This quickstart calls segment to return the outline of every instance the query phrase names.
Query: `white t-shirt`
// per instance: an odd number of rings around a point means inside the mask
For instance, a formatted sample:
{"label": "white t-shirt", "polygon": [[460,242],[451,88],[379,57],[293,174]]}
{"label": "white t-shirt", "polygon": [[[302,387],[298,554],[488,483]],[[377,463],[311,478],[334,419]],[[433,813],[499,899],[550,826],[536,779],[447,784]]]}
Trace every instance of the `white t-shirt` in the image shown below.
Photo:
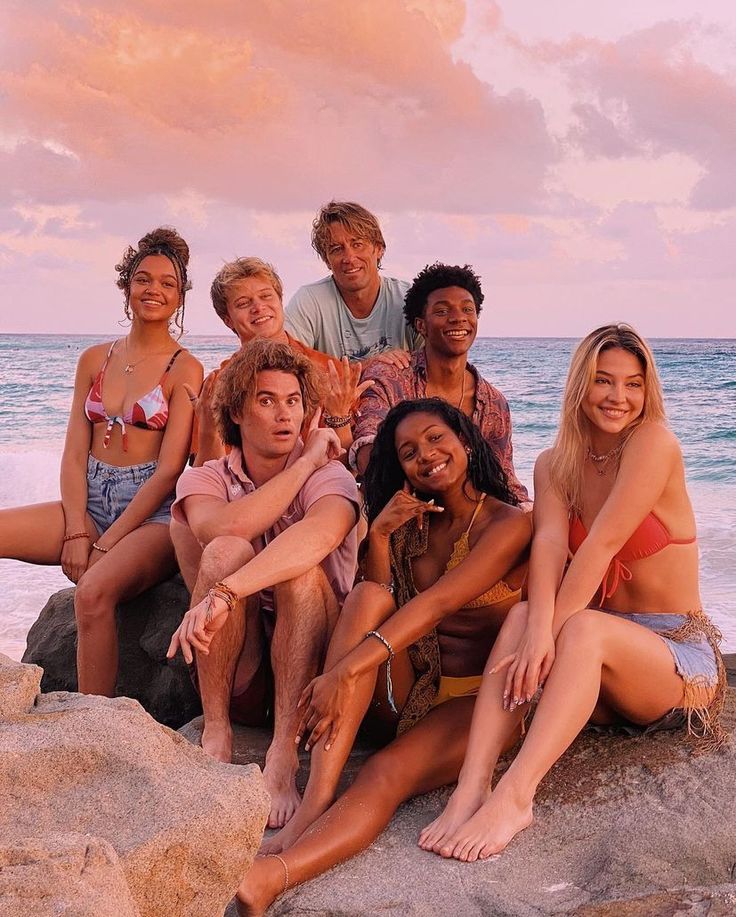
{"label": "white t-shirt", "polygon": [[405,294],[410,285],[405,281],[382,276],[378,297],[370,314],[365,318],[355,318],[347,307],[331,275],[317,282],[305,285],[298,289],[289,302],[285,311],[285,326],[292,335],[307,346],[339,358],[346,356],[352,361],[364,361],[386,350],[395,349],[413,350],[424,343],[422,337],[407,325],[403,310]]}

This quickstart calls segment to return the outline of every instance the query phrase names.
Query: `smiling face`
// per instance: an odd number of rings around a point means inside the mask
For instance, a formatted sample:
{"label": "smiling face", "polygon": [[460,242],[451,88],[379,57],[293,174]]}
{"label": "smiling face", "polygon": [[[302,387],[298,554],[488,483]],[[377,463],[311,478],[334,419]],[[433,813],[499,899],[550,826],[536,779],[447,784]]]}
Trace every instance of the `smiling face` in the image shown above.
{"label": "smiling face", "polygon": [[257,374],[255,392],[240,416],[233,416],[233,421],[239,426],[244,455],[252,454],[267,459],[281,458],[288,455],[295,447],[304,418],[304,409],[302,395],[298,378],[292,374],[276,370],[264,370]]}
{"label": "smiling face", "polygon": [[353,235],[349,229],[339,222],[332,222],[329,227],[330,240],[326,248],[326,260],[332,272],[335,282],[340,290],[352,293],[359,292],[379,283],[378,264],[383,254],[383,249],[366,239]]}
{"label": "smiling face", "polygon": [[592,425],[603,433],[615,435],[623,431],[643,413],[645,390],[644,368],[638,357],[626,350],[615,347],[602,351],[597,359],[596,372],[581,406],[582,411]]}
{"label": "smiling face", "polygon": [[172,261],[164,254],[153,254],[143,257],[131,278],[128,301],[132,316],[144,321],[168,320],[181,304],[182,299],[180,282]]}
{"label": "smiling face", "polygon": [[259,337],[277,339],[283,335],[284,314],[281,298],[269,279],[263,276],[257,275],[234,281],[227,287],[225,294],[227,314],[223,319],[226,325],[237,334],[242,344]]}
{"label": "smiling face", "polygon": [[464,444],[458,436],[439,416],[430,413],[418,412],[407,416],[396,426],[395,443],[399,462],[410,485],[415,489],[425,493],[443,493],[458,482],[462,484],[467,479],[468,458]]}
{"label": "smiling face", "polygon": [[467,353],[476,337],[478,316],[475,302],[471,294],[461,287],[452,286],[435,290],[428,295],[422,318],[417,318],[415,323],[418,332],[424,336],[428,350],[437,354],[447,356],[458,356]]}

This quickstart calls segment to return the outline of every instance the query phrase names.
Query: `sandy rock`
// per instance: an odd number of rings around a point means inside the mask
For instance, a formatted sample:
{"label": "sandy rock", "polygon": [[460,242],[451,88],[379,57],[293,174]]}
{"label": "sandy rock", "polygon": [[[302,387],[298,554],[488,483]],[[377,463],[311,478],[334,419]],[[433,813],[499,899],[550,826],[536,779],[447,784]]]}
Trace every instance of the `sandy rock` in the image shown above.
{"label": "sandy rock", "polygon": [[0,652],[0,720],[26,715],[32,708],[38,694],[42,675],[42,671],[39,667],[31,665],[21,665]]}
{"label": "sandy rock", "polygon": [[139,917],[140,913],[133,900],[117,855],[109,842],[89,835],[69,834],[52,834],[42,838],[26,838],[8,844],[0,842],[0,913],[7,917],[50,917],[57,914],[66,917]]}
{"label": "sandy rock", "polygon": [[219,764],[174,732],[154,722],[136,702],[127,698],[111,699],[58,692],[39,696],[31,712],[0,724],[0,835],[7,845],[67,832],[104,838],[114,847],[140,917],[211,917],[221,914],[259,846],[270,803],[258,768]]}
{"label": "sandy rock", "polygon": [[[135,698],[158,721],[175,729],[201,713],[201,705],[181,656],[169,661],[166,654],[172,633],[178,626],[188,606],[189,595],[180,577],[176,576],[120,607],[117,615],[120,653],[117,695]],[[69,588],[52,595],[29,631],[23,662],[37,664],[45,670],[40,688],[44,691],[77,691],[76,662],[76,628],[73,604],[74,588]]]}
{"label": "sandy rock", "polygon": [[[510,845],[502,856],[475,864],[446,861],[415,846],[420,829],[439,814],[451,791],[444,789],[418,798],[403,806],[386,831],[366,852],[287,894],[275,904],[268,916],[309,913],[325,915],[400,915],[404,917],[450,914],[460,917],[540,917],[575,913],[582,917],[696,917],[736,915],[736,807],[733,802],[736,749],[733,743],[725,752],[694,757],[679,734],[662,734],[648,738],[610,737],[587,733],[580,737],[541,785],[533,825]],[[237,728],[234,761],[261,761],[268,743],[268,733]],[[731,730],[736,724],[736,690],[730,688],[726,721]],[[353,774],[365,753],[364,747],[352,759],[348,768]],[[183,730],[196,739],[198,721]]]}

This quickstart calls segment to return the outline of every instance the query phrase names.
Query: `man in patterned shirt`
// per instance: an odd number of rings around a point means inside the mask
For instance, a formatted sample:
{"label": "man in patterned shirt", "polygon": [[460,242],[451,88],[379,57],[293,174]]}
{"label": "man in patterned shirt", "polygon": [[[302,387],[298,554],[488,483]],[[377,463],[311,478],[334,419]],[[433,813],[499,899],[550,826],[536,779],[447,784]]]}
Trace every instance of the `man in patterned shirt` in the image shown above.
{"label": "man in patterned shirt", "polygon": [[510,413],[507,401],[501,392],[484,379],[466,357],[476,337],[478,316],[484,299],[479,278],[469,266],[452,266],[436,263],[424,268],[414,280],[405,297],[404,314],[407,323],[425,338],[425,346],[412,354],[408,371],[389,365],[377,363],[367,367],[361,381],[373,380],[373,386],[361,396],[350,454],[351,464],[362,474],[366,468],[378,426],[391,408],[403,400],[437,396],[461,409],[477,426],[497,456],[508,477],[511,488],[523,503],[529,499],[526,489],[517,479],[513,466]]}

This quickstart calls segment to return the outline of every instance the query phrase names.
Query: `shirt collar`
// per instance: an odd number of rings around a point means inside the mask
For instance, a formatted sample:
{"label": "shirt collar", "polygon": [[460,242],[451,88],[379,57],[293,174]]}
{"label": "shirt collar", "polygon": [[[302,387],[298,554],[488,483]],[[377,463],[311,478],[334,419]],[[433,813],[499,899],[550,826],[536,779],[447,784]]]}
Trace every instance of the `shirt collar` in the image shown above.
{"label": "shirt collar", "polygon": [[[243,485],[247,493],[256,489],[256,485],[249,476],[244,465],[242,450],[238,447],[233,446],[227,456],[226,461],[227,467],[230,473]],[[304,448],[304,444],[300,436],[295,446],[288,458],[286,463],[285,468],[289,467],[299,458],[302,453]]]}

